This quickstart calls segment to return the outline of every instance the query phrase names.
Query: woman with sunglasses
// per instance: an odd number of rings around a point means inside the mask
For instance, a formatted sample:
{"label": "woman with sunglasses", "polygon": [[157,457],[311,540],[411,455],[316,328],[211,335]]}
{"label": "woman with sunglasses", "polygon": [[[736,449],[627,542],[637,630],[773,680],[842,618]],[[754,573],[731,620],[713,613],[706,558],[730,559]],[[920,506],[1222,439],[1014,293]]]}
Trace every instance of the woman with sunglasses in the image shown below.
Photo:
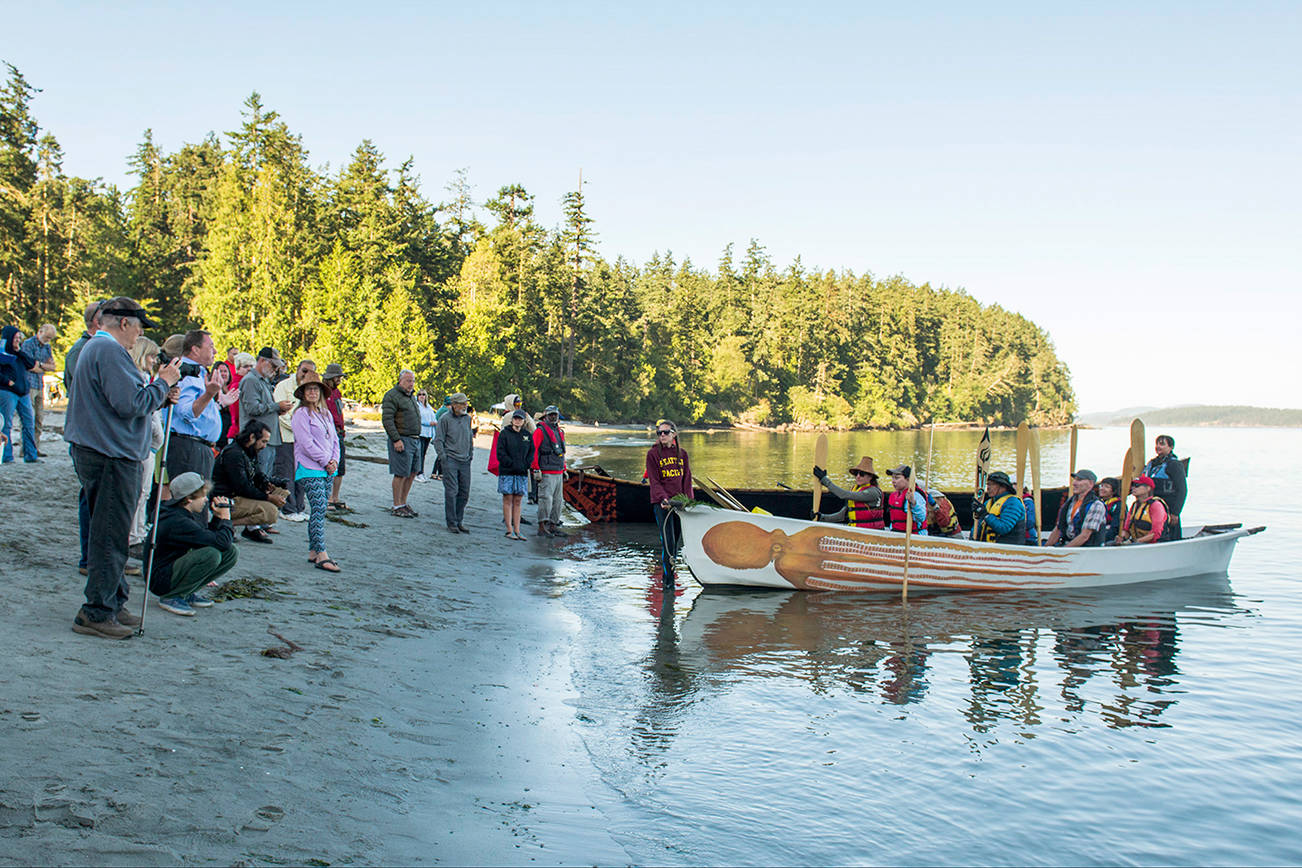
{"label": "woman with sunglasses", "polygon": [[841,522],[858,527],[877,529],[885,529],[885,517],[882,492],[878,485],[879,479],[873,467],[873,458],[863,455],[858,465],[847,470],[856,479],[853,490],[845,490],[829,480],[826,470],[820,467],[814,467],[814,474],[831,494],[842,499],[846,503],[842,509],[834,513],[814,513],[814,521]]}
{"label": "woman with sunglasses", "polygon": [[676,426],[668,420],[660,420],[656,426],[656,441],[647,454],[645,475],[649,485],[651,502],[662,545],[663,582],[670,583],[674,581],[673,558],[678,538],[670,511],[670,499],[679,494],[693,497],[693,487],[687,452],[678,444]]}

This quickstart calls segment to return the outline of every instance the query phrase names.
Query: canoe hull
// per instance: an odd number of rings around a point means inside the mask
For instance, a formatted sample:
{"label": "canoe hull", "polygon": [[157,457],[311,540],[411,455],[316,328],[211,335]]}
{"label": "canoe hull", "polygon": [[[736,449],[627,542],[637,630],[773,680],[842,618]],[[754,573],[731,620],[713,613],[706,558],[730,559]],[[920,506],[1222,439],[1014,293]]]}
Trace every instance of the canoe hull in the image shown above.
{"label": "canoe hull", "polygon": [[[681,514],[684,562],[700,584],[811,590],[866,591],[899,591],[904,579],[905,549],[904,534],[696,507]],[[1227,571],[1236,541],[1252,531],[1239,530],[1198,536],[1179,541],[1145,546],[1078,548],[1040,548],[917,536],[910,542],[908,579],[911,590],[1064,590],[1122,585]]]}

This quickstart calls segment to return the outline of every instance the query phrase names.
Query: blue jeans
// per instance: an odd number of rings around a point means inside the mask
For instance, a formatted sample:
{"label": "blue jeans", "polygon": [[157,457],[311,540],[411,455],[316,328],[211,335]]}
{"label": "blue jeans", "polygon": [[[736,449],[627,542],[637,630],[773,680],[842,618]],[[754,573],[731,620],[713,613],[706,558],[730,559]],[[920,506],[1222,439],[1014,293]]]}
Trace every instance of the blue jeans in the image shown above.
{"label": "blue jeans", "polygon": [[30,394],[19,396],[7,390],[0,389],[0,429],[7,437],[0,460],[6,463],[13,461],[13,446],[11,434],[12,418],[16,410],[22,429],[22,436],[24,460],[28,462],[36,461],[38,448],[36,438],[35,417]]}
{"label": "blue jeans", "polygon": [[662,582],[673,582],[675,578],[673,562],[679,543],[679,537],[677,525],[677,517],[669,511],[664,509],[657,503],[653,503],[652,508],[661,540]]}

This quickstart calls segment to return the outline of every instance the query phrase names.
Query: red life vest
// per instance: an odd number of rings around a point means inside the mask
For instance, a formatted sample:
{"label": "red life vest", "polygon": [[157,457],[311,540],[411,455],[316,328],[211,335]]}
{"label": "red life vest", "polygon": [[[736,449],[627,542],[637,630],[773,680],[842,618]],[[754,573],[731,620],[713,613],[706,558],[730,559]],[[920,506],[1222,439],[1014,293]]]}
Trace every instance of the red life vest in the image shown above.
{"label": "red life vest", "polygon": [[[862,501],[848,500],[846,522],[852,526],[874,529],[885,529],[885,510],[880,504],[876,510],[868,507],[867,503]],[[868,485],[855,485],[854,491],[865,491],[876,486]]]}
{"label": "red life vest", "polygon": [[[903,491],[891,491],[887,500],[887,520],[886,528],[901,533],[906,532],[906,526],[905,499],[908,493],[907,489]],[[915,489],[922,498],[925,509],[926,497],[920,487]],[[913,521],[911,531],[915,533],[919,532],[918,521]]]}

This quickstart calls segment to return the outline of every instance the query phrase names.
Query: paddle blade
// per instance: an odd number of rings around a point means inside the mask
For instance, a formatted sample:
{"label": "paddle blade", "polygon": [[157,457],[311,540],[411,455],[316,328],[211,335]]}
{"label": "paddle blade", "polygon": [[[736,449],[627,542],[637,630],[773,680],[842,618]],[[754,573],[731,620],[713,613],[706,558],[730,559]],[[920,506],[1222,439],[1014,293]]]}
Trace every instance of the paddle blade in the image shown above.
{"label": "paddle blade", "polygon": [[1074,423],[1071,427],[1070,438],[1069,471],[1069,476],[1074,474],[1076,470],[1078,439],[1078,428]]}
{"label": "paddle blade", "polygon": [[1123,517],[1125,514],[1127,501],[1130,491],[1131,483],[1133,479],[1133,449],[1128,449],[1126,453],[1123,465],[1121,484],[1122,490],[1118,493],[1120,498],[1120,503],[1119,508]]}
{"label": "paddle blade", "polygon": [[1040,539],[1039,530],[1042,525],[1041,504],[1041,474],[1040,439],[1037,430],[1031,432],[1030,455],[1030,465],[1033,493],[1033,500],[1035,516],[1034,529],[1034,538],[1038,546]]}
{"label": "paddle blade", "polygon": [[1017,428],[1016,441],[1016,477],[1019,488],[1026,487],[1026,463],[1030,447],[1031,433],[1027,422],[1023,421]]}
{"label": "paddle blade", "polygon": [[[821,434],[816,438],[814,453],[814,465],[826,469],[828,464],[828,439],[825,434]],[[816,479],[814,484],[812,510],[816,514],[820,509],[823,490],[821,481]]]}
{"label": "paddle blade", "polygon": [[1130,429],[1130,448],[1131,452],[1130,463],[1132,470],[1132,478],[1141,475],[1145,465],[1146,443],[1145,426],[1141,419],[1137,418],[1132,421]]}
{"label": "paddle blade", "polygon": [[976,476],[974,494],[978,501],[983,500],[991,455],[991,444],[988,425],[983,434],[978,447],[976,459]]}

